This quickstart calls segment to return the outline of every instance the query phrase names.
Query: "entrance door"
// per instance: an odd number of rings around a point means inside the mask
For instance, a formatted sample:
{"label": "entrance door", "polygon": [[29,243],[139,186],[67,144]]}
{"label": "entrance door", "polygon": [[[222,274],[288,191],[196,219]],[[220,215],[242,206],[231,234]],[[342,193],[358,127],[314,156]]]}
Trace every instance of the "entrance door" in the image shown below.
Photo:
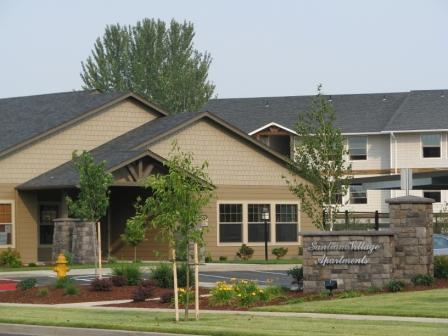
{"label": "entrance door", "polygon": [[40,204],[39,209],[39,218],[38,251],[38,261],[51,261],[51,256],[53,241],[54,224],[53,220],[59,216],[59,204]]}

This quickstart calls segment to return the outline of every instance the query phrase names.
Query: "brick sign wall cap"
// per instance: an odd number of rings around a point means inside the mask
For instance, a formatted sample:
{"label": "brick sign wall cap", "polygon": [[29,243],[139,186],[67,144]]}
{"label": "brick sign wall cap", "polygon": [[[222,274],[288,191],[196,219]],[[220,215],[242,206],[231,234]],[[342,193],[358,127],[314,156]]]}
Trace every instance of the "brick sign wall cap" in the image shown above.
{"label": "brick sign wall cap", "polygon": [[389,204],[431,204],[435,202],[435,200],[430,198],[421,197],[417,196],[410,195],[408,196],[403,196],[395,198],[387,199],[385,202]]}

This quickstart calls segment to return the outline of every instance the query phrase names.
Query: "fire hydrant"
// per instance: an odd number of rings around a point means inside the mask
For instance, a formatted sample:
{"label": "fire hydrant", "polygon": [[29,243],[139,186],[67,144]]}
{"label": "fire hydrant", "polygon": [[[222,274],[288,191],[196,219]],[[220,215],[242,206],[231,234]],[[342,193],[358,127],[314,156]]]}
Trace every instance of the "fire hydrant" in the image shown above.
{"label": "fire hydrant", "polygon": [[70,270],[67,265],[67,261],[64,254],[62,253],[60,253],[56,261],[56,264],[54,268],[53,269],[56,274],[57,274],[57,278],[61,278],[65,277],[68,271]]}

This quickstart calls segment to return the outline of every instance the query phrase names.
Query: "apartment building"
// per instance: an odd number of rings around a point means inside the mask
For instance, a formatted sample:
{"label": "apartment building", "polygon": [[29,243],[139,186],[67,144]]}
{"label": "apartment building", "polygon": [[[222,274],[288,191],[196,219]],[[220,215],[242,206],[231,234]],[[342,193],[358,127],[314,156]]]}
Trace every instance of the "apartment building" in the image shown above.
{"label": "apartment building", "polygon": [[[448,168],[448,97],[443,89],[392,93],[330,95],[326,96],[333,106],[336,114],[336,124],[346,138],[349,157],[355,178],[355,182],[350,188],[350,192],[343,200],[344,205],[343,210],[358,211],[373,211],[388,212],[388,207],[384,200],[404,194],[401,190],[366,190],[362,184],[355,183],[357,178],[398,174],[401,168],[412,168],[414,173],[436,171]],[[284,155],[291,155],[296,136],[294,130],[298,115],[305,112],[310,106],[313,96],[291,96],[287,97],[272,97],[221,99],[212,100],[202,109],[216,114]],[[411,190],[412,194],[436,199],[435,210],[441,209],[448,200],[448,191],[437,189],[437,185],[428,185],[426,190]]]}

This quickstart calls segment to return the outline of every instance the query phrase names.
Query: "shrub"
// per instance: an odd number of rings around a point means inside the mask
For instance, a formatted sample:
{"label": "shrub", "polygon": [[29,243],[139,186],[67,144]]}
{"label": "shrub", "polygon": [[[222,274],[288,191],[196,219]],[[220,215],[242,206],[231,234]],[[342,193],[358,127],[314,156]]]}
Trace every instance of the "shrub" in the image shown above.
{"label": "shrub", "polygon": [[32,262],[30,264],[29,262],[27,266],[30,267],[37,267],[37,264]]}
{"label": "shrub", "polygon": [[20,253],[12,248],[8,248],[0,253],[0,266],[11,268],[17,268],[22,266],[21,260]]}
{"label": "shrub", "polygon": [[299,256],[303,256],[303,246],[299,246],[298,249],[298,254]]}
{"label": "shrub", "polygon": [[70,284],[66,286],[64,290],[64,295],[78,295],[79,293],[79,288],[76,287],[72,284]]}
{"label": "shrub", "polygon": [[288,248],[281,247],[277,247],[272,249],[272,254],[275,255],[277,260],[285,256],[288,252]]}
{"label": "shrub", "polygon": [[[179,288],[178,290],[178,294],[179,304],[184,305],[188,304],[187,303],[187,290],[183,288]],[[195,298],[195,294],[194,291],[190,290],[188,290],[188,303],[189,305],[193,303]],[[172,303],[174,303],[174,297],[172,300]]]}
{"label": "shrub", "polygon": [[255,282],[246,280],[242,280],[234,283],[233,288],[235,292],[237,302],[240,306],[247,307],[251,305],[256,301],[265,299],[265,296],[263,294],[264,290],[259,288]]}
{"label": "shrub", "polygon": [[396,280],[390,280],[386,285],[387,289],[391,292],[398,292],[404,289],[405,285],[402,281]]}
{"label": "shrub", "polygon": [[68,252],[65,252],[64,255],[66,259],[67,263],[68,266],[73,265],[73,261],[74,257],[72,253]]}
{"label": "shrub", "polygon": [[48,288],[42,288],[38,290],[36,294],[39,297],[47,297],[49,293],[49,292]]}
{"label": "shrub", "polygon": [[303,268],[298,266],[295,266],[287,271],[287,275],[291,276],[293,278],[293,282],[294,284],[298,284],[302,282],[303,280]]}
{"label": "shrub", "polygon": [[434,282],[434,277],[430,275],[426,274],[421,274],[414,276],[411,280],[415,287],[416,286],[431,286]]}
{"label": "shrub", "polygon": [[74,284],[74,280],[66,276],[66,277],[59,278],[56,280],[55,287],[60,289],[65,288]]}
{"label": "shrub", "polygon": [[171,303],[173,299],[173,293],[166,293],[162,295],[161,295],[160,299],[160,303]]}
{"label": "shrub", "polygon": [[434,277],[437,278],[448,278],[448,256],[435,256],[434,259]]}
{"label": "shrub", "polygon": [[349,290],[342,292],[339,296],[339,298],[343,299],[348,298],[353,298],[362,296],[362,293],[358,291],[354,290]]}
{"label": "shrub", "polygon": [[108,261],[108,263],[112,264],[116,264],[118,263],[118,259],[117,258],[113,256],[109,256]]}
{"label": "shrub", "polygon": [[232,285],[230,285],[225,282],[217,282],[215,287],[211,290],[210,295],[211,295],[209,301],[211,304],[216,306],[223,305],[230,303],[235,297],[236,294],[234,290]]}
{"label": "shrub", "polygon": [[96,291],[112,291],[112,289],[113,285],[111,280],[107,278],[101,278],[103,279],[97,278],[90,282],[90,284],[91,290]]}
{"label": "shrub", "polygon": [[128,281],[126,277],[121,275],[116,275],[111,277],[112,284],[117,287],[122,287],[126,285],[127,285]]}
{"label": "shrub", "polygon": [[209,254],[206,256],[205,257],[205,263],[209,263],[213,262],[212,256]]}
{"label": "shrub", "polygon": [[[161,263],[151,271],[150,277],[159,287],[164,288],[174,288],[172,268],[170,264],[165,263]],[[187,265],[183,264],[177,268],[178,286],[181,287],[186,287],[186,275]],[[194,285],[194,274],[190,267],[190,285]]]}
{"label": "shrub", "polygon": [[28,279],[24,279],[19,282],[18,282],[16,287],[18,290],[25,291],[27,290],[35,287],[37,283],[37,280],[34,278],[26,278]]}
{"label": "shrub", "polygon": [[265,288],[264,289],[264,290],[259,293],[260,299],[263,301],[270,301],[277,298],[286,296],[285,295],[285,289],[279,286],[269,286]]}
{"label": "shrub", "polygon": [[112,274],[115,276],[122,276],[126,277],[127,281],[127,284],[132,286],[134,285],[138,285],[141,281],[142,277],[142,273],[138,264],[132,263],[130,264],[120,264],[112,267]]}
{"label": "shrub", "polygon": [[242,245],[236,254],[238,258],[239,258],[242,260],[248,260],[253,256],[254,250],[250,247],[245,244],[242,244]]}
{"label": "shrub", "polygon": [[154,289],[154,287],[146,287],[139,285],[134,291],[131,298],[134,302],[143,302],[147,299],[151,297]]}
{"label": "shrub", "polygon": [[227,261],[228,258],[225,256],[219,256],[219,261]]}
{"label": "shrub", "polygon": [[330,290],[326,289],[324,290],[319,293],[319,297],[322,298],[327,298],[331,296],[332,294],[332,292]]}

